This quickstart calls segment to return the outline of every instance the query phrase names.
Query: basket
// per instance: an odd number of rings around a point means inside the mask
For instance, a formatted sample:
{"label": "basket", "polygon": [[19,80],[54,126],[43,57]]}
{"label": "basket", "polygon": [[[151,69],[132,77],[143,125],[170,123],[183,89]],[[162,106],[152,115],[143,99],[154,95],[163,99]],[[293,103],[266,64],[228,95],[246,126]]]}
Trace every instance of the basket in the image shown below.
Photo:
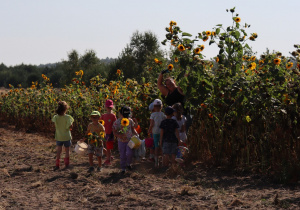
{"label": "basket", "polygon": [[74,151],[79,155],[85,155],[86,151],[87,151],[88,145],[84,142],[82,142],[78,141],[75,147]]}

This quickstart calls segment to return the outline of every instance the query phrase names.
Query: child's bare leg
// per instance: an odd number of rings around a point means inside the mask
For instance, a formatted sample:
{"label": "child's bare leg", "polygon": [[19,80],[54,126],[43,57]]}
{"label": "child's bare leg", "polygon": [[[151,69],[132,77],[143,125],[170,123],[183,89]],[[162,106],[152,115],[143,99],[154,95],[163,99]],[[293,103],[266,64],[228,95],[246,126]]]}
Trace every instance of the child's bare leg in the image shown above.
{"label": "child's bare leg", "polygon": [[176,156],[177,155],[173,154],[171,156],[171,161],[172,165],[175,165],[176,161],[175,160]]}
{"label": "child's bare leg", "polygon": [[93,163],[93,154],[91,153],[88,154],[89,158],[89,165],[91,166],[95,165]]}
{"label": "child's bare leg", "polygon": [[108,162],[109,161],[111,161],[111,150],[110,149],[106,149],[106,154]]}
{"label": "child's bare leg", "polygon": [[70,147],[65,147],[65,158],[69,158],[70,151]]}
{"label": "child's bare leg", "polygon": [[163,163],[164,167],[167,167],[169,164],[169,155],[165,154],[163,156]]}
{"label": "child's bare leg", "polygon": [[62,151],[62,146],[57,146],[57,152],[56,159],[58,159],[59,161]]}
{"label": "child's bare leg", "polygon": [[98,161],[98,166],[101,167],[102,165],[102,157],[100,156],[97,157]]}

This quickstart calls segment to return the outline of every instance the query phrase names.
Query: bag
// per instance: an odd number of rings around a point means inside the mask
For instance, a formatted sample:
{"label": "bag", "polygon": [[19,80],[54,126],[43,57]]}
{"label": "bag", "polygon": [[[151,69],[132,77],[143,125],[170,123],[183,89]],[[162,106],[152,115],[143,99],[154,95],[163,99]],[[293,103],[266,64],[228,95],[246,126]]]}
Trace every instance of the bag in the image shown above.
{"label": "bag", "polygon": [[141,143],[140,139],[136,136],[134,136],[136,135],[132,136],[130,141],[128,142],[128,146],[132,149],[136,149],[140,147]]}
{"label": "bag", "polygon": [[78,141],[75,147],[74,151],[79,155],[85,155],[87,150],[88,146],[85,142],[82,142]]}

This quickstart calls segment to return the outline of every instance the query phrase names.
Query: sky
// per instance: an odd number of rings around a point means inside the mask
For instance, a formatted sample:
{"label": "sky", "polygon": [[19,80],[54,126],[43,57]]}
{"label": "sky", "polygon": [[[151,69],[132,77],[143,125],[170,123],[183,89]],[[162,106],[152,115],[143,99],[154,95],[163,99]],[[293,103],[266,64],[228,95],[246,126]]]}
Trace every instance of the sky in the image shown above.
{"label": "sky", "polygon": [[[198,0],[153,0],[149,1],[137,0],[0,0],[0,62],[8,66],[18,65],[23,63],[35,65],[59,62],[67,59],[68,53],[72,50],[76,50],[82,55],[88,50],[94,50],[99,58],[117,58],[122,50],[130,42],[130,38],[135,31],[143,32],[151,31],[158,37],[159,41],[164,41],[166,33],[165,29],[171,20],[176,21],[182,31],[190,33],[194,36],[203,31],[210,30],[218,24],[226,26],[232,25],[231,13],[225,10],[235,7],[241,19],[241,24],[247,23],[252,26],[247,30],[248,34],[256,32],[259,36],[255,42],[248,41],[254,52],[260,55],[268,49],[282,52],[286,56],[294,50],[293,45],[300,44],[299,10],[300,6],[300,0],[217,0],[210,1]],[[199,44],[205,44],[204,54],[208,60],[217,55],[219,49],[215,46],[209,46],[207,42]]]}

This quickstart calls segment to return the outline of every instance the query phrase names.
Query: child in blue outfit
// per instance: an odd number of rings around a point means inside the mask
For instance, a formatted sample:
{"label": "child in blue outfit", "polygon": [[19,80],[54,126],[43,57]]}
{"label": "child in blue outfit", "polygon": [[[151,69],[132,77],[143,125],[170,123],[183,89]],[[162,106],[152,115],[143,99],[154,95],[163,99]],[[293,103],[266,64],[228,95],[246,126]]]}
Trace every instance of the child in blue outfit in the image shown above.
{"label": "child in blue outfit", "polygon": [[153,103],[154,109],[153,107],[153,112],[151,113],[150,120],[150,126],[148,132],[148,133],[153,135],[154,142],[155,158],[154,156],[155,162],[155,167],[158,167],[158,157],[160,149],[159,145],[160,137],[160,127],[159,127],[162,121],[166,118],[163,112],[161,112],[162,108],[162,101],[159,99],[155,99]]}
{"label": "child in blue outfit", "polygon": [[172,119],[173,113],[174,113],[174,109],[170,106],[165,108],[166,119],[162,121],[159,127],[161,129],[160,138],[160,145],[163,149],[163,166],[166,167],[169,165],[169,158],[171,155],[171,163],[175,165],[175,159],[177,152],[178,142],[180,141],[179,134],[179,126],[176,120]]}

